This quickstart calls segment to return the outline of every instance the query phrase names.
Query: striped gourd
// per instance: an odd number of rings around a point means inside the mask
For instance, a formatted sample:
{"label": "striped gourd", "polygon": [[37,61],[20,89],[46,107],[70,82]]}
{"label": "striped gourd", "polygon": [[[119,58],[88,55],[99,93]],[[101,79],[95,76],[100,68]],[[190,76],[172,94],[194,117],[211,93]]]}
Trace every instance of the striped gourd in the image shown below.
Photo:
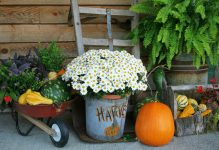
{"label": "striped gourd", "polygon": [[188,104],[188,98],[184,95],[178,95],[176,99],[177,101],[178,108],[179,110],[183,110]]}
{"label": "striped gourd", "polygon": [[195,104],[193,105],[198,106],[198,102],[194,99],[190,98],[188,100],[188,104]]}
{"label": "striped gourd", "polygon": [[207,106],[204,104],[199,104],[198,107],[201,112],[203,112],[207,110]]}

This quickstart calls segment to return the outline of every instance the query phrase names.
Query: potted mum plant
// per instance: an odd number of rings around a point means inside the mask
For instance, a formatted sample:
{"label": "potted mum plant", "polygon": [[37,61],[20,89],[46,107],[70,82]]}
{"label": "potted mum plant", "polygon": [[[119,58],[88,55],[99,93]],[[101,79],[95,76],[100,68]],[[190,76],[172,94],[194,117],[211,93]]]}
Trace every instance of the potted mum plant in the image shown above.
{"label": "potted mum plant", "polygon": [[[152,66],[157,64],[164,63],[170,68],[174,69],[175,66],[172,65],[173,60],[176,60],[176,55],[178,58],[177,62],[181,62],[187,60],[179,65],[184,65],[184,71],[186,63],[189,63],[189,65],[186,69],[190,68],[194,65],[194,71],[197,68],[203,69],[197,73],[202,74],[203,70],[204,69],[199,67],[203,64],[206,64],[206,59],[209,59],[209,62],[213,65],[217,65],[219,57],[219,46],[219,1],[217,0],[144,0],[131,7],[132,11],[143,14],[138,26],[133,30],[131,36],[134,42],[139,38],[142,39],[143,45],[145,49],[149,54],[148,69],[152,68]],[[206,77],[204,79],[207,84],[207,68],[205,70]],[[186,55],[183,56],[182,54],[191,54],[192,58]],[[193,81],[188,81],[189,84]],[[170,77],[169,73],[167,77]],[[176,74],[176,71],[173,73]]]}
{"label": "potted mum plant", "polygon": [[125,51],[115,51],[103,50],[91,50],[76,58],[72,60],[72,62],[67,65],[66,71],[62,78],[66,81],[70,81],[73,89],[77,90],[85,98],[86,108],[86,130],[88,135],[95,139],[106,141],[114,140],[120,138],[123,134],[128,101],[129,95],[133,92],[137,90],[141,90],[143,91],[147,89],[146,81],[147,81],[146,75],[147,73],[146,69],[140,59],[137,59],[132,55]]}

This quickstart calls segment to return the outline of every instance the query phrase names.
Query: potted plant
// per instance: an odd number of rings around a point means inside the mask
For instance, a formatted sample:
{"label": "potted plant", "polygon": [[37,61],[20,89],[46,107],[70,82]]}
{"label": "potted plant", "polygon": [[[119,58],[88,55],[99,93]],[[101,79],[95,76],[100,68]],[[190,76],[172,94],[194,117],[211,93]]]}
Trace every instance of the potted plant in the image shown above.
{"label": "potted plant", "polygon": [[129,95],[133,92],[137,90],[146,90],[147,86],[146,83],[147,79],[146,76],[147,72],[141,60],[136,58],[132,55],[125,51],[115,51],[103,50],[91,50],[76,58],[72,60],[72,62],[67,65],[66,71],[62,78],[66,81],[70,81],[73,89],[77,90],[80,94],[84,96],[86,103],[86,126],[87,134],[93,138],[100,140],[108,141],[113,140],[120,138],[123,134],[128,100]]}
{"label": "potted plant", "polygon": [[[131,35],[134,42],[137,41],[138,37],[143,40],[143,45],[146,50],[149,54],[149,63],[148,67],[150,68],[154,65],[160,64],[165,62],[170,69],[172,65],[172,61],[177,56],[184,53],[191,54],[193,55],[192,59],[195,66],[197,68],[206,63],[206,58],[208,58],[211,64],[215,65],[218,63],[219,55],[218,50],[219,40],[219,29],[218,31],[219,23],[219,0],[144,0],[131,7],[131,10],[137,13],[146,14],[142,17],[138,26],[133,30]],[[183,59],[187,59],[187,54]],[[186,65],[185,63],[182,65]]]}

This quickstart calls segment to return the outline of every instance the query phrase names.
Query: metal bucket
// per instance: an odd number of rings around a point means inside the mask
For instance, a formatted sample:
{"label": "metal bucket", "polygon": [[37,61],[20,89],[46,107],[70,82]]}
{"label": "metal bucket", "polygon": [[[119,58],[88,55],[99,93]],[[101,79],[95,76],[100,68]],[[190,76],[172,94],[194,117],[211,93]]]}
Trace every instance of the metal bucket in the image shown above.
{"label": "metal bucket", "polygon": [[123,136],[125,121],[128,103],[128,97],[123,98],[123,99],[116,100],[96,99],[98,98],[85,97],[86,111],[86,130],[88,135],[93,138],[99,140],[106,141],[110,141],[118,139]]}
{"label": "metal bucket", "polygon": [[168,85],[190,85],[195,84],[193,85],[199,84],[206,85],[208,82],[208,67],[207,65],[203,65],[198,69],[194,66],[193,65],[192,56],[190,55],[184,55],[179,58],[173,61],[173,63],[172,67],[170,71],[166,71],[166,77]]}

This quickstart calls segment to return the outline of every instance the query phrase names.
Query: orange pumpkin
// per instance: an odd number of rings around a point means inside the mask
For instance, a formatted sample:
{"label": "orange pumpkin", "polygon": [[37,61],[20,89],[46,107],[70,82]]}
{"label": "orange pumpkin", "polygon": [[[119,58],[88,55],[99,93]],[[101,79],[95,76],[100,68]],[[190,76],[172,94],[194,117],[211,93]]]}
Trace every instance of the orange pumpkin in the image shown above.
{"label": "orange pumpkin", "polygon": [[174,120],[170,108],[166,105],[162,103],[158,102],[152,102],[150,103],[146,103],[141,109],[137,117],[136,123],[135,126],[135,131],[138,139],[144,144],[154,146],[159,146],[167,144],[171,141],[174,135]]}

